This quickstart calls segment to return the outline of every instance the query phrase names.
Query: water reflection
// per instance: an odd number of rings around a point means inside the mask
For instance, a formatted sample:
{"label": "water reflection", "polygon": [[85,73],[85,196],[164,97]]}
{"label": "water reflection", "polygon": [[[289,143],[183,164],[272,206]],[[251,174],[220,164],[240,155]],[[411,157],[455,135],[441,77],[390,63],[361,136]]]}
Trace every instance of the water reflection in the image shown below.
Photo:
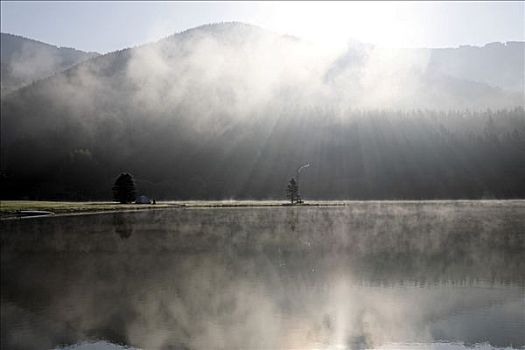
{"label": "water reflection", "polygon": [[133,223],[129,221],[129,220],[125,214],[120,213],[117,213],[113,214],[113,224],[115,232],[121,239],[126,239],[130,237],[132,235],[133,231]]}
{"label": "water reflection", "polygon": [[287,221],[291,231],[295,231],[295,229],[299,222],[299,208],[292,208],[288,210],[287,211]]}
{"label": "water reflection", "polygon": [[[21,222],[2,222],[2,348],[47,348],[99,339],[146,349],[356,349],[422,345],[448,343],[450,347],[485,343],[497,347],[525,346],[524,251],[524,205],[493,204],[484,206],[390,205],[357,204],[350,208],[316,208],[177,210],[142,213],[37,219]],[[133,232],[122,240],[120,232]]]}

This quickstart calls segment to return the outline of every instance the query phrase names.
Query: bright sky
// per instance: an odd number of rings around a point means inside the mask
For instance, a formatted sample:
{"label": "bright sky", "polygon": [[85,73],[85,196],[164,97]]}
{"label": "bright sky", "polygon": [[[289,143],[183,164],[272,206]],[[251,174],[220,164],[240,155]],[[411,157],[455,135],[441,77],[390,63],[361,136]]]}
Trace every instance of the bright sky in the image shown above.
{"label": "bright sky", "polygon": [[237,21],[254,24],[279,33],[288,34],[334,46],[343,46],[352,39],[381,46],[396,47],[454,47],[467,44],[481,46],[489,42],[500,41],[525,41],[525,1],[507,2],[357,2],[134,2],[87,2],[1,1],[1,31],[24,36],[56,45],[103,53],[145,43],[203,24],[227,21]]}

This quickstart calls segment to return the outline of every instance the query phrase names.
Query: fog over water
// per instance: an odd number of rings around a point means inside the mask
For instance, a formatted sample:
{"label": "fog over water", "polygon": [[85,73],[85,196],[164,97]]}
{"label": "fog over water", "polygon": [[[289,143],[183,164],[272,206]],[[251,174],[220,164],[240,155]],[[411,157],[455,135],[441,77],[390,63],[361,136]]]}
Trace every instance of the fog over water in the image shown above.
{"label": "fog over water", "polygon": [[183,209],[2,221],[2,348],[25,349],[49,348],[99,341],[94,346],[113,348],[108,342],[145,349],[314,349],[415,348],[457,348],[524,347],[525,267],[522,257],[525,246],[525,204],[521,201],[456,202],[353,202],[344,207],[320,208],[255,208]]}

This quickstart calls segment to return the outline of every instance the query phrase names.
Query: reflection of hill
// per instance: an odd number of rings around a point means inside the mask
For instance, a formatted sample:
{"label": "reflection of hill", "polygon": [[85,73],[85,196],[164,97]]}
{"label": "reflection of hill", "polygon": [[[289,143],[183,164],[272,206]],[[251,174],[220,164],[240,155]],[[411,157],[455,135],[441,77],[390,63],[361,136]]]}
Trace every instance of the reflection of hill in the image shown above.
{"label": "reflection of hill", "polygon": [[[38,348],[88,339],[103,339],[148,349],[214,349],[222,348],[265,349],[295,349],[314,344],[351,344],[375,346],[390,342],[464,341],[468,343],[488,342],[498,346],[525,344],[524,336],[513,332],[513,326],[525,324],[519,308],[523,289],[518,287],[448,284],[420,286],[409,283],[388,286],[363,280],[353,274],[353,260],[344,257],[297,254],[286,256],[259,254],[238,256],[215,252],[194,254],[177,254],[77,253],[24,255],[2,262],[2,334],[16,334],[15,325],[23,325],[26,335],[35,334],[40,343],[25,348]],[[490,332],[479,334],[475,328],[487,319],[491,320]],[[2,336],[2,349],[15,340]],[[465,322],[462,328],[456,328],[453,322],[458,318]]]}

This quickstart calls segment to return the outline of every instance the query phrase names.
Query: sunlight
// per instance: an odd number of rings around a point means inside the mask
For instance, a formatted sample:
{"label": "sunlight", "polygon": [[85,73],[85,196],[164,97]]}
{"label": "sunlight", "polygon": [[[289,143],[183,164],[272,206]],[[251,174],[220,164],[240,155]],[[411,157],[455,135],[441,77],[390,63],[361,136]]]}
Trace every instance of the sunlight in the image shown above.
{"label": "sunlight", "polygon": [[266,22],[270,27],[275,28],[279,31],[308,39],[331,48],[337,48],[346,47],[349,42],[358,41],[386,47],[399,47],[413,45],[419,34],[415,24],[408,20],[413,13],[413,8],[403,3],[373,2],[302,2],[294,3],[286,2],[278,5],[268,4],[270,12],[264,12],[259,19]]}

